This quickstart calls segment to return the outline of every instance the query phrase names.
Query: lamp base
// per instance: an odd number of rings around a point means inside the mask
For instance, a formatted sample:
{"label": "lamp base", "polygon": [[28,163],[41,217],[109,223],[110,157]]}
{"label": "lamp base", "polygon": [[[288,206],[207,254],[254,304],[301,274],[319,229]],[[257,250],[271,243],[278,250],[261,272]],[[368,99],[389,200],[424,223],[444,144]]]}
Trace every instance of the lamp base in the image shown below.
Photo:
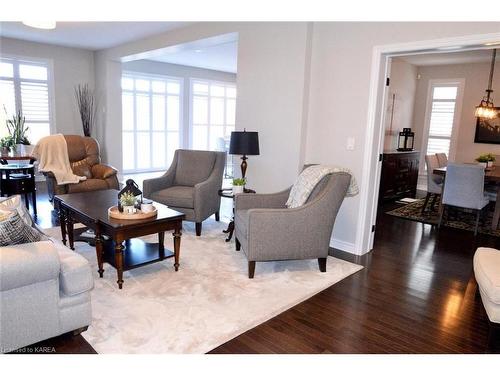
{"label": "lamp base", "polygon": [[241,158],[242,161],[241,166],[241,171],[242,177],[244,180],[246,173],[247,168],[247,164],[246,160],[249,159],[244,154]]}

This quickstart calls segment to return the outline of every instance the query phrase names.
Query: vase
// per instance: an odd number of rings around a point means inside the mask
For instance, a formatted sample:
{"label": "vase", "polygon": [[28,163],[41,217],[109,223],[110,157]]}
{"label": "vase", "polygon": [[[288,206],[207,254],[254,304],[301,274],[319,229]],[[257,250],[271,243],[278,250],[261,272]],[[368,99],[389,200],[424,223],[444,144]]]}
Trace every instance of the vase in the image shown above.
{"label": "vase", "polygon": [[492,168],[493,166],[493,161],[488,161],[487,164],[487,168]]}
{"label": "vase", "polygon": [[487,168],[488,163],[486,162],[478,162],[478,165],[483,166],[485,168]]}
{"label": "vase", "polygon": [[241,186],[233,186],[232,188],[233,192],[233,196],[234,195],[238,194],[243,193],[243,188],[245,187]]}

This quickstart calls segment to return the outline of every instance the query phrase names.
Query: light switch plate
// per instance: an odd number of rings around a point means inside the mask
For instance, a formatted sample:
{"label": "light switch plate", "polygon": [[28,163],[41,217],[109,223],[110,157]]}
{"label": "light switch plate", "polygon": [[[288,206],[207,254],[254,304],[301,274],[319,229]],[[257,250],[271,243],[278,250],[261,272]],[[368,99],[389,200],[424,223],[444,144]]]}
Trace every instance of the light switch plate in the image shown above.
{"label": "light switch plate", "polygon": [[346,149],[349,150],[354,150],[355,146],[355,138],[353,137],[348,137],[347,140]]}

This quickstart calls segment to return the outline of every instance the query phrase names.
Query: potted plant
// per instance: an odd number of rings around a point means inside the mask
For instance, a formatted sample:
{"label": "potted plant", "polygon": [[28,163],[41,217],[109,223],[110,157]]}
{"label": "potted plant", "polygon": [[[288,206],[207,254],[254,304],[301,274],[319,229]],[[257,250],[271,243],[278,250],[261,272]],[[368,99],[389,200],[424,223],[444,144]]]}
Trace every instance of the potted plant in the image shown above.
{"label": "potted plant", "polygon": [[479,163],[477,164],[484,166],[482,167],[486,168],[488,167],[488,163],[490,160],[488,154],[480,154],[475,160]]}
{"label": "potted plant", "polygon": [[11,136],[7,136],[0,139],[0,143],[1,155],[5,155],[4,156],[8,155],[11,150],[12,149],[16,146],[15,145],[13,138]]}
{"label": "potted plant", "polygon": [[75,95],[82,124],[84,136],[90,137],[93,129],[95,125],[97,114],[97,105],[95,96],[94,91],[90,89],[88,84],[78,84],[75,88]]}
{"label": "potted plant", "polygon": [[136,201],[136,197],[134,196],[132,192],[124,192],[120,197],[120,203],[123,209],[123,212],[127,214],[134,214],[136,211],[135,205]]}
{"label": "potted plant", "polygon": [[234,178],[232,183],[233,185],[233,195],[241,193],[243,193],[244,189],[244,184],[245,186],[246,180],[243,178]]}
{"label": "potted plant", "polygon": [[489,153],[485,155],[488,157],[487,167],[489,168],[492,168],[493,167],[493,163],[496,159],[496,158],[493,154]]}
{"label": "potted plant", "polygon": [[22,154],[27,154],[31,152],[30,148],[24,146],[31,146],[26,134],[30,127],[25,127],[25,116],[21,113],[23,112],[19,111],[9,119],[6,120],[6,124],[8,131],[13,143],[13,148],[17,153]]}

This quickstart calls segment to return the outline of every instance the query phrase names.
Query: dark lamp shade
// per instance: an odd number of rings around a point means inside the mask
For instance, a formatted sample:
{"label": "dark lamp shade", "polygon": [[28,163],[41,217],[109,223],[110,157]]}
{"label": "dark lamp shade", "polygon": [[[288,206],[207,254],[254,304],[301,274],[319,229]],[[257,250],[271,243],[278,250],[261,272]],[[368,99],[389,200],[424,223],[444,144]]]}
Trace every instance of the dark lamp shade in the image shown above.
{"label": "dark lamp shade", "polygon": [[259,147],[258,132],[236,131],[231,133],[229,152],[229,154],[240,155],[260,155]]}

